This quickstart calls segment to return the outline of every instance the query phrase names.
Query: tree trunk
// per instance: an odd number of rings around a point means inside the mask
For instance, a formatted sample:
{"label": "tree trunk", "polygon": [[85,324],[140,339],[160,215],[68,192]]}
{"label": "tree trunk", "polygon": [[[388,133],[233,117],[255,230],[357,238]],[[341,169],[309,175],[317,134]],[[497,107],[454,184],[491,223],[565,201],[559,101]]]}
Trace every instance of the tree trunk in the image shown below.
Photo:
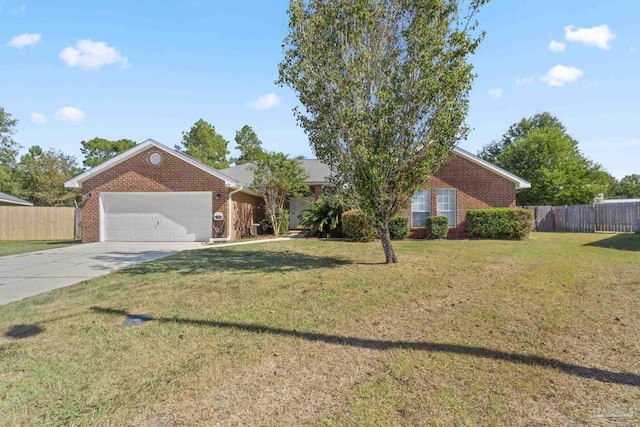
{"label": "tree trunk", "polygon": [[385,255],[386,259],[386,264],[395,263],[399,263],[392,245],[390,234],[388,226],[381,229],[380,234],[381,241]]}

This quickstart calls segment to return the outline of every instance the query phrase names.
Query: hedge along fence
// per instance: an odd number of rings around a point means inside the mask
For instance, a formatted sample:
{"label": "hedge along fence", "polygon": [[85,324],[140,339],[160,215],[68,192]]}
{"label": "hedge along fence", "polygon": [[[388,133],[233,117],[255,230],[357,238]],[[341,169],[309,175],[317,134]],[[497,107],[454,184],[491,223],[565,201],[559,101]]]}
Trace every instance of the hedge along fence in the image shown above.
{"label": "hedge along fence", "polygon": [[528,239],[532,228],[533,212],[529,210],[525,209],[492,208],[494,209],[481,209],[471,210],[467,212],[467,226],[468,232],[471,238],[483,238],[514,239],[521,240]]}

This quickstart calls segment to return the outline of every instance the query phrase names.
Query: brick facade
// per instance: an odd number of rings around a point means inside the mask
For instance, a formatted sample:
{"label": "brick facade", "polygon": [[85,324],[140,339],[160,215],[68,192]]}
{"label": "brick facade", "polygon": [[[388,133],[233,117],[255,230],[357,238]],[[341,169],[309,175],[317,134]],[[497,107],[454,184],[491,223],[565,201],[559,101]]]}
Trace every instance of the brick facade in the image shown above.
{"label": "brick facade", "polygon": [[[443,163],[437,172],[421,188],[426,189],[431,189],[431,216],[437,215],[437,189],[456,189],[456,227],[450,229],[448,238],[466,238],[466,214],[468,210],[496,207],[508,207],[512,208],[516,206],[516,198],[515,183],[479,165],[453,153],[451,157],[447,162]],[[425,238],[425,228],[411,228],[411,238]],[[411,219],[411,209],[409,205],[401,214]]]}
{"label": "brick facade", "polygon": [[[173,155],[155,147],[151,147],[130,158],[88,179],[82,184],[83,192],[83,220],[82,229],[83,243],[95,242],[99,241],[99,201],[101,192],[163,192],[186,191],[212,191],[212,213],[219,211],[227,215],[228,190],[224,181],[192,165]],[[149,161],[149,157],[154,152],[161,153],[162,161],[157,165],[152,165]],[[225,229],[223,238],[228,234]]]}

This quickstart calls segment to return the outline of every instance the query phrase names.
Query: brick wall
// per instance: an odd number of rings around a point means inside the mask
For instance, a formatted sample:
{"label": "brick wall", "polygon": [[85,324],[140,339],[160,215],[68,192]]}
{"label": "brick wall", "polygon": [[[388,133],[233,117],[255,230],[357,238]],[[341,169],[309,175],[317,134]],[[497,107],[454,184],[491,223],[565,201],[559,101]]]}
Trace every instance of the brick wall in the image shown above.
{"label": "brick wall", "polygon": [[[227,215],[228,190],[225,186],[224,181],[166,152],[151,146],[150,148],[118,164],[83,182],[83,243],[99,241],[99,197],[101,192],[161,192],[184,191],[212,191],[213,212],[220,211]],[[160,153],[163,159],[159,165],[153,165],[148,161],[150,154],[155,152]]]}
{"label": "brick wall", "polygon": [[[437,215],[437,189],[456,188],[456,222],[457,226],[449,230],[449,238],[466,238],[466,214],[468,210],[496,207],[516,207],[516,199],[515,184],[491,171],[460,156],[453,154],[451,158],[441,166],[434,176],[429,179],[422,188],[431,190],[431,215]],[[425,234],[425,228],[411,228],[411,238],[423,238]],[[401,214],[410,218],[410,204]]]}

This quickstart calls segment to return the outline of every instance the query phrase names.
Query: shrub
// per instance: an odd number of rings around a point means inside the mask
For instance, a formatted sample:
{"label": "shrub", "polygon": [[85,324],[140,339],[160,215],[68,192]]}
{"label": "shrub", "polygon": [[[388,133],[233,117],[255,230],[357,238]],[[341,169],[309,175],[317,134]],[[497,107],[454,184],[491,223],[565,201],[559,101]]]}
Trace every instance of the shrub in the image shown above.
{"label": "shrub", "polygon": [[[280,235],[286,233],[289,229],[289,211],[285,209],[283,210],[278,210],[277,215],[282,219],[280,231]],[[274,230],[270,219],[267,214],[264,219],[260,223],[260,229],[259,227],[260,234],[274,234],[273,232]]]}
{"label": "shrub", "polygon": [[365,213],[359,210],[351,210],[343,213],[342,216],[342,230],[345,236],[354,241],[373,241],[377,236],[377,232],[373,226]]}
{"label": "shrub", "polygon": [[401,240],[407,238],[409,234],[409,223],[407,217],[395,217],[390,219],[389,226],[389,230],[391,239],[397,240]]}
{"label": "shrub", "polygon": [[449,225],[448,218],[444,216],[431,216],[426,218],[426,239],[443,239],[447,237],[449,229]]}
{"label": "shrub", "polygon": [[469,234],[473,238],[495,238],[518,239],[520,240],[527,239],[532,228],[533,212],[529,210],[523,209],[493,208],[495,209],[486,209],[470,210],[467,214],[467,226]]}
{"label": "shrub", "polygon": [[341,196],[333,195],[325,195],[321,197],[319,202],[309,204],[301,213],[300,217],[302,226],[309,229],[309,236],[332,237],[342,237],[342,223],[341,218],[344,211],[348,209],[348,205]]}

